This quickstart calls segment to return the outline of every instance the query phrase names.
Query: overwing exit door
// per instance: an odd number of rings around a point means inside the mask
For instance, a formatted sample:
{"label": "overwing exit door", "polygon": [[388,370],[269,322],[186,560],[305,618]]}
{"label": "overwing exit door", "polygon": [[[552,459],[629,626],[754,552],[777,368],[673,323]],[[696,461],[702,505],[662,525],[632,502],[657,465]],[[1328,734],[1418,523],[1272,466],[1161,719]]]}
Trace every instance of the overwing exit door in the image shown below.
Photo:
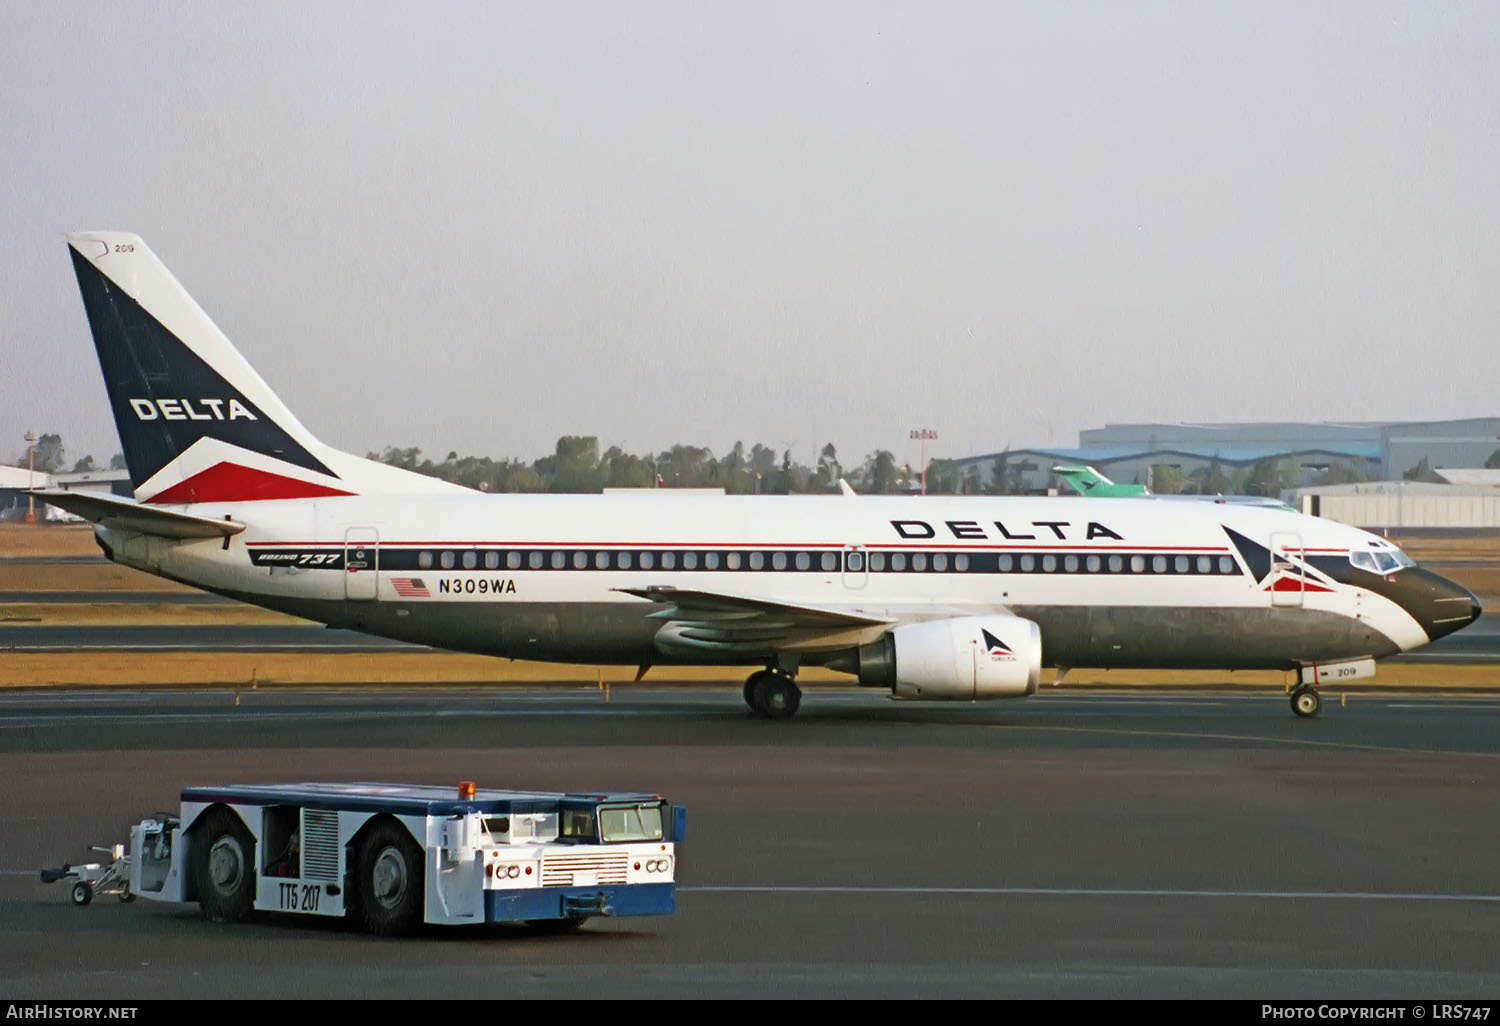
{"label": "overwing exit door", "polygon": [[868,559],[867,554],[861,546],[846,546],[842,552],[842,580],[845,587],[852,589],[861,589],[868,583]]}

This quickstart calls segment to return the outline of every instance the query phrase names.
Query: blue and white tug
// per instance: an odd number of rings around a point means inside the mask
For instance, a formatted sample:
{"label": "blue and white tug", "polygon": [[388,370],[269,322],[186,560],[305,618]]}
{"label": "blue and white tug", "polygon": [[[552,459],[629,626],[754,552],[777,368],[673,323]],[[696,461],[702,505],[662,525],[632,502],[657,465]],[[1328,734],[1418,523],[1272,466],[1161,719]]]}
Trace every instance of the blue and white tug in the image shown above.
{"label": "blue and white tug", "polygon": [[665,915],[675,911],[676,848],[685,829],[685,810],[656,795],[639,793],[556,793],[479,789],[469,781],[452,788],[423,785],[309,782],[278,785],[240,785],[183,789],[179,816],[160,814],[133,825],[122,869],[129,873],[122,895],[160,901],[197,903],[211,921],[235,922],[255,911],[352,918],[377,935],[403,934],[420,923],[443,925],[525,923],[542,930],[572,930],[594,916]]}

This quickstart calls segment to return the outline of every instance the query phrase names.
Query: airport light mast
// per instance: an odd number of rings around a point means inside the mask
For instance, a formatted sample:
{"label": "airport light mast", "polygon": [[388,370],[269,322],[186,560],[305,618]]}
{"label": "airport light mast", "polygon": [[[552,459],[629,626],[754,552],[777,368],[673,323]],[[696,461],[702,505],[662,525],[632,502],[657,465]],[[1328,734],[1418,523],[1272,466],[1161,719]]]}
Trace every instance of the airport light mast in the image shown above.
{"label": "airport light mast", "polygon": [[34,453],[36,437],[33,431],[28,430],[24,436],[24,440],[28,443],[27,453],[28,457],[28,510],[25,520],[26,524],[35,524],[34,497],[32,493],[34,489]]}
{"label": "airport light mast", "polygon": [[911,430],[909,437],[914,440],[921,439],[921,493],[924,497],[926,493],[926,471],[927,467],[926,452],[926,441],[935,440],[939,437],[935,430],[923,428]]}

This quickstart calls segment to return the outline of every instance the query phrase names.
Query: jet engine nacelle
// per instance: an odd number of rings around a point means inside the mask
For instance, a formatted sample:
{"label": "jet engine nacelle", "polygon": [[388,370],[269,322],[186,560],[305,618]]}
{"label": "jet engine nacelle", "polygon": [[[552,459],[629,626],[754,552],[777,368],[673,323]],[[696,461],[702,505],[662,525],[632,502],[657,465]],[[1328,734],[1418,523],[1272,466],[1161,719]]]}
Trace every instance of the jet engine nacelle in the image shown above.
{"label": "jet engine nacelle", "polygon": [[896,698],[978,700],[1030,695],[1036,692],[1041,676],[1041,635],[1037,623],[1014,616],[1000,614],[935,620],[898,627],[877,641],[858,649],[858,677],[861,685],[890,687]]}

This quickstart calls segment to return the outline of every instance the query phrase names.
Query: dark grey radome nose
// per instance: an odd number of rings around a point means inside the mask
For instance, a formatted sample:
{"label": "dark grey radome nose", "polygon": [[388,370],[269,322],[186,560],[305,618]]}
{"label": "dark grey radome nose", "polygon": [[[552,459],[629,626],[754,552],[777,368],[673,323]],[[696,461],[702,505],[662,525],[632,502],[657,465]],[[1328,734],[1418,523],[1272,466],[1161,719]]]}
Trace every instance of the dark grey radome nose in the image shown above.
{"label": "dark grey radome nose", "polygon": [[1482,614],[1482,608],[1476,596],[1463,586],[1438,574],[1420,567],[1413,567],[1389,576],[1387,594],[1409,612],[1421,625],[1432,640],[1448,635],[1474,622]]}
{"label": "dark grey radome nose", "polygon": [[1431,642],[1473,623],[1483,613],[1478,600],[1466,587],[1422,567],[1415,566],[1387,574],[1380,574],[1354,569],[1351,576],[1352,583],[1381,595],[1399,605],[1420,624]]}

